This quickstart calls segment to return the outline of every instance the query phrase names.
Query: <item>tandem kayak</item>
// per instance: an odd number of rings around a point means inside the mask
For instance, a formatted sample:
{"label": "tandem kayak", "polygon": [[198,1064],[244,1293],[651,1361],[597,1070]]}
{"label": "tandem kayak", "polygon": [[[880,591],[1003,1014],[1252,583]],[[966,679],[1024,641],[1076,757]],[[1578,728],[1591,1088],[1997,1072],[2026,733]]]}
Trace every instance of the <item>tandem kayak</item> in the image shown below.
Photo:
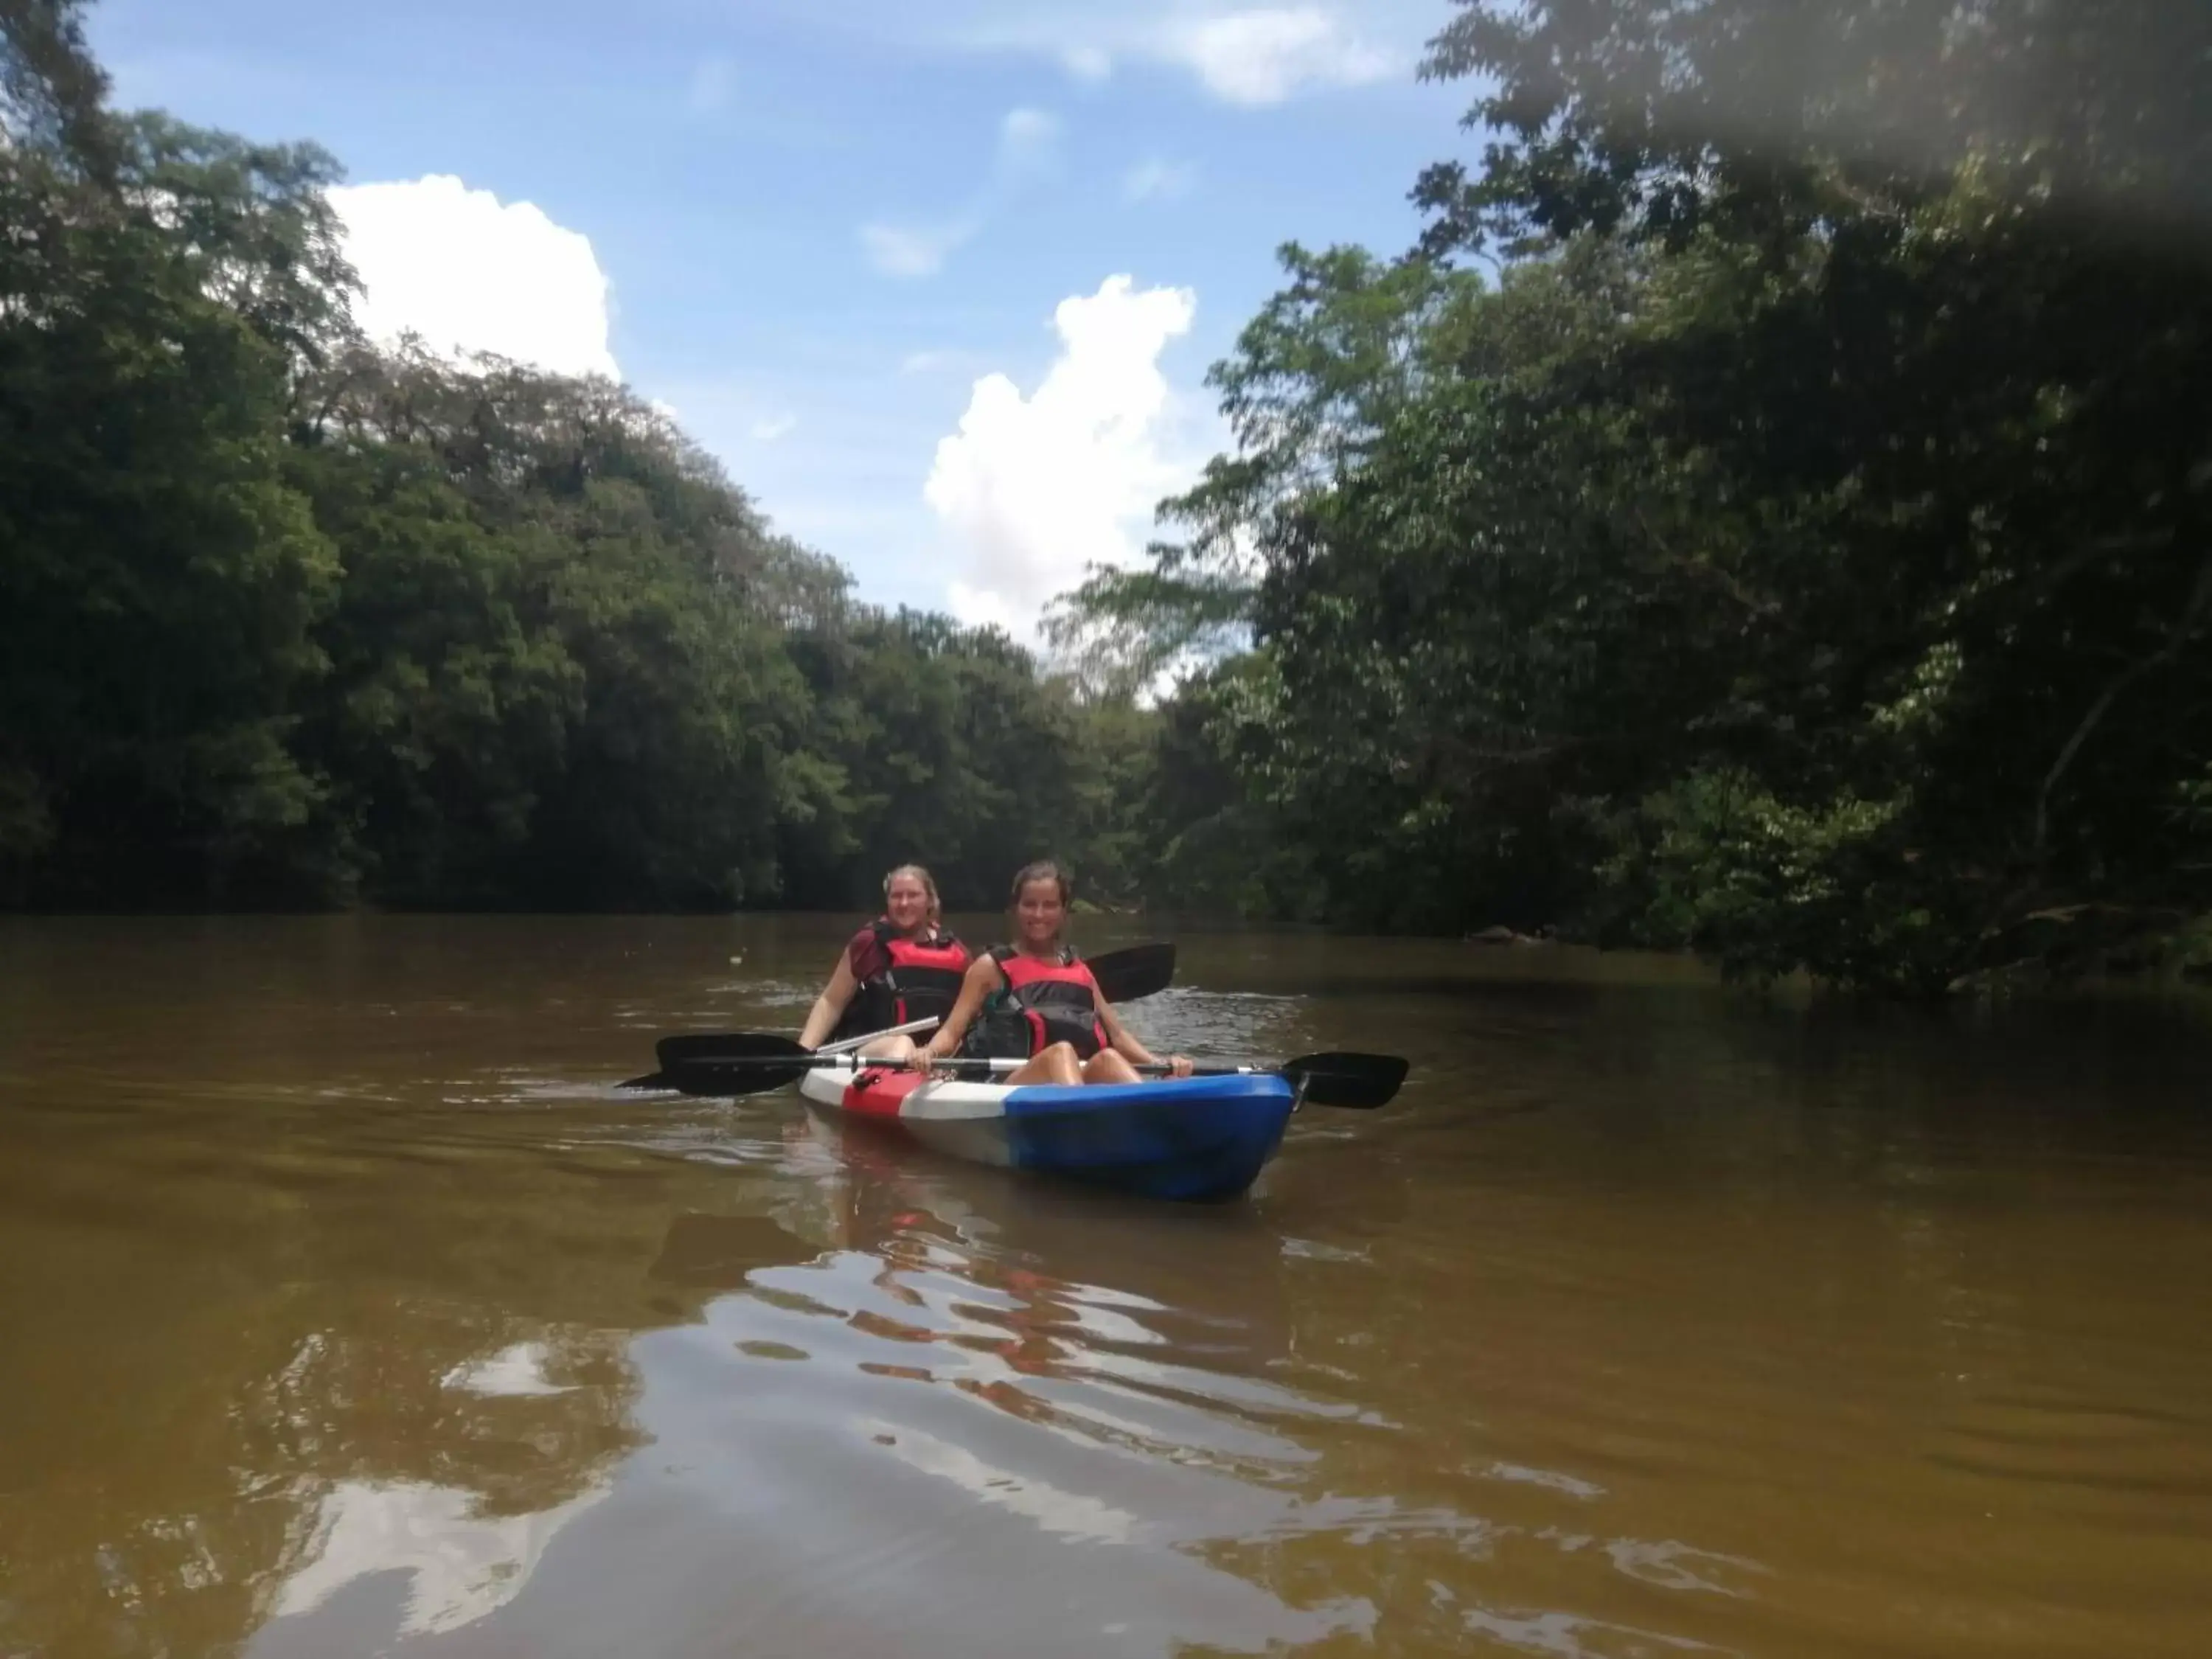
{"label": "tandem kayak", "polygon": [[1180,1200],[1219,1200],[1244,1194],[1274,1154],[1297,1100],[1291,1083],[1280,1075],[1260,1073],[1170,1079],[1119,1085],[1022,1085],[941,1079],[858,1064],[808,1071],[799,1082],[806,1100],[834,1113],[890,1126],[934,1150],[969,1161],[1024,1170],[1045,1171],[1147,1196]]}

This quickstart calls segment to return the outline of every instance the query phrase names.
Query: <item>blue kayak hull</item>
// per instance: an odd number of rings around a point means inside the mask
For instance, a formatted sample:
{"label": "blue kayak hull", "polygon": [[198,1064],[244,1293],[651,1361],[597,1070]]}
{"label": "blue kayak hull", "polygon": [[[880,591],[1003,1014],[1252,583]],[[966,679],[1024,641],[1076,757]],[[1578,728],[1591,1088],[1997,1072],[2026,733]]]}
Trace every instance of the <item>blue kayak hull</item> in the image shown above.
{"label": "blue kayak hull", "polygon": [[1202,1202],[1235,1197],[1247,1191],[1279,1148],[1294,1101],[1290,1085],[1279,1077],[1230,1077],[1165,1080],[1128,1086],[1028,1087],[1014,1091],[1006,1120],[1012,1167],[1052,1172],[1164,1199]]}
{"label": "blue kayak hull", "polygon": [[1278,1074],[1258,1074],[1168,1079],[1125,1085],[1046,1086],[926,1079],[908,1071],[825,1070],[809,1073],[800,1085],[807,1099],[844,1115],[896,1127],[926,1145],[972,1161],[1050,1175],[1150,1197],[1182,1201],[1220,1201],[1245,1194],[1275,1154],[1296,1101],[1291,1085]]}

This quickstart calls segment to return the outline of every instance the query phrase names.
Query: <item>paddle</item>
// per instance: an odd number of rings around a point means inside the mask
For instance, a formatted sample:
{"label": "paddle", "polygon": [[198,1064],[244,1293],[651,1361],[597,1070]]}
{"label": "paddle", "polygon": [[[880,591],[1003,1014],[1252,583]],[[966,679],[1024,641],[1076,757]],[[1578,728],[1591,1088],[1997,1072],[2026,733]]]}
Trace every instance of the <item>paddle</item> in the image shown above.
{"label": "paddle", "polygon": [[[1158,942],[1128,947],[1085,960],[1109,1004],[1129,1003],[1167,988],[1173,981],[1177,949],[1171,942]],[[721,1057],[768,1058],[747,1045],[766,1033],[685,1033],[662,1038],[655,1046],[661,1072],[626,1081],[621,1087],[676,1087],[666,1074],[674,1067]],[[918,1031],[937,1023],[934,1017],[840,1042],[825,1044],[813,1053],[824,1055],[842,1054],[885,1036]],[[790,1048],[801,1055],[807,1052],[793,1042]]]}
{"label": "paddle", "polygon": [[[871,1062],[851,1055],[826,1056],[807,1051],[791,1039],[764,1033],[743,1035],[744,1046],[673,1065],[653,1079],[654,1086],[672,1087],[686,1094],[731,1097],[764,1092],[783,1086],[809,1070],[830,1066],[866,1071]],[[1194,1066],[1195,1077],[1281,1073],[1298,1089],[1302,1103],[1353,1109],[1374,1109],[1393,1099],[1409,1070],[1407,1060],[1395,1056],[1336,1051],[1303,1055],[1275,1066]],[[944,1073],[985,1076],[1018,1069],[1024,1060],[954,1058],[939,1061],[933,1070]],[[1164,1063],[1136,1067],[1141,1073],[1166,1076],[1170,1069]]]}
{"label": "paddle", "polygon": [[[757,1036],[777,1034],[741,1033],[685,1033],[663,1037],[655,1045],[656,1058],[664,1067],[696,1060],[754,1052],[745,1046]],[[916,1033],[931,1029],[940,1022],[933,1014],[906,1024],[823,1045],[811,1052],[818,1055],[834,1056],[850,1053],[886,1036]],[[799,1054],[809,1052],[793,1044]]]}
{"label": "paddle", "polygon": [[[775,1034],[747,1033],[682,1034],[663,1038],[656,1045],[656,1057],[663,1066],[661,1071],[625,1080],[619,1087],[628,1089],[672,1089],[678,1086],[669,1077],[668,1069],[723,1055],[747,1052],[743,1047],[756,1037]],[[893,1027],[822,1045],[812,1053],[820,1056],[841,1056],[887,1036],[920,1033],[939,1024],[935,1015]]]}
{"label": "paddle", "polygon": [[[665,1038],[660,1046],[661,1071],[622,1083],[622,1088],[675,1089],[685,1094],[730,1097],[768,1091],[792,1082],[806,1071],[821,1066],[864,1066],[869,1063],[849,1053],[826,1054],[805,1048],[792,1037],[765,1031],[714,1034],[703,1039],[714,1045],[711,1052],[685,1054],[673,1051],[693,1038]],[[936,1023],[933,1020],[915,1023],[917,1027]]]}
{"label": "paddle", "polygon": [[1117,1005],[1134,1001],[1164,990],[1173,982],[1177,948],[1170,941],[1135,945],[1085,960],[1109,1003]]}
{"label": "paddle", "polygon": [[[1200,1068],[1195,1074],[1212,1075],[1279,1072],[1299,1088],[1301,1103],[1350,1109],[1373,1109],[1387,1104],[1397,1093],[1411,1066],[1404,1057],[1348,1051],[1326,1051],[1295,1058],[1275,1067]],[[1164,1071],[1165,1067],[1139,1067],[1146,1071]]]}

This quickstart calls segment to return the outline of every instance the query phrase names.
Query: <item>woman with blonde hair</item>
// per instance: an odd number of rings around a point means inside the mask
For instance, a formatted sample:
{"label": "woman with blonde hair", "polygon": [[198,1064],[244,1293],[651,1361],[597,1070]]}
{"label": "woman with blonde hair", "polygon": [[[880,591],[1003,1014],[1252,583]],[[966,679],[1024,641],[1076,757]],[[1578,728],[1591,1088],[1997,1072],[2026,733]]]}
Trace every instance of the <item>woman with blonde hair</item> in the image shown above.
{"label": "woman with blonde hair", "polygon": [[[941,1020],[950,1014],[961,991],[970,953],[943,925],[938,890],[927,869],[908,863],[892,870],[884,880],[884,912],[849,939],[827,984],[813,1006],[798,1041],[810,1049],[833,1040],[882,1030],[935,1015]],[[904,1061],[914,1051],[913,1038],[903,1035],[881,1038],[860,1050],[868,1057]]]}
{"label": "woman with blonde hair", "polygon": [[[988,1055],[1027,1056],[1025,1063],[1000,1081],[1013,1084],[1129,1084],[1141,1080],[1134,1066],[1162,1063],[1118,1020],[1090,969],[1061,939],[1073,885],[1058,865],[1044,860],[1025,866],[1014,878],[1012,906],[1017,943],[995,946],[969,966],[956,1003],[927,1042],[913,1048],[907,1064],[922,1072],[957,1053],[988,1000],[996,1003],[984,1016],[978,1046]],[[1166,1060],[1171,1076],[1189,1076],[1193,1062],[1177,1054]]]}

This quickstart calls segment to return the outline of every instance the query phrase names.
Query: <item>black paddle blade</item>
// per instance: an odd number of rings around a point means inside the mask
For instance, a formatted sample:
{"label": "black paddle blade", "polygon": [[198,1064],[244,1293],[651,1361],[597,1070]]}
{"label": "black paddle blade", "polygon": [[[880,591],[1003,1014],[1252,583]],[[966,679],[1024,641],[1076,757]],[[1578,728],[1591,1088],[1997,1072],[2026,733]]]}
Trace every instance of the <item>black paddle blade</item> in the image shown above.
{"label": "black paddle blade", "polygon": [[1174,944],[1163,942],[1128,947],[1085,960],[1109,1004],[1127,1003],[1164,990],[1173,982],[1177,950]]}
{"label": "black paddle blade", "polygon": [[1401,1057],[1349,1052],[1326,1052],[1300,1057],[1285,1063],[1279,1071],[1302,1089],[1305,1103],[1357,1109],[1370,1109],[1382,1106],[1395,1096],[1409,1070],[1409,1062]]}
{"label": "black paddle blade", "polygon": [[769,1091],[793,1081],[808,1068],[814,1054],[791,1038],[773,1032],[684,1033],[663,1038],[655,1045],[660,1071],[626,1081],[621,1088],[672,1089],[690,1095],[726,1097]]}
{"label": "black paddle blade", "polygon": [[664,1071],[702,1059],[791,1059],[808,1057],[811,1053],[789,1036],[764,1032],[738,1032],[731,1033],[688,1033],[662,1038],[655,1046],[656,1057]]}
{"label": "black paddle blade", "polygon": [[702,1056],[665,1066],[656,1079],[658,1086],[674,1089],[686,1095],[711,1097],[733,1097],[771,1091],[794,1081],[812,1067],[805,1059],[778,1065],[771,1058],[720,1055]]}

